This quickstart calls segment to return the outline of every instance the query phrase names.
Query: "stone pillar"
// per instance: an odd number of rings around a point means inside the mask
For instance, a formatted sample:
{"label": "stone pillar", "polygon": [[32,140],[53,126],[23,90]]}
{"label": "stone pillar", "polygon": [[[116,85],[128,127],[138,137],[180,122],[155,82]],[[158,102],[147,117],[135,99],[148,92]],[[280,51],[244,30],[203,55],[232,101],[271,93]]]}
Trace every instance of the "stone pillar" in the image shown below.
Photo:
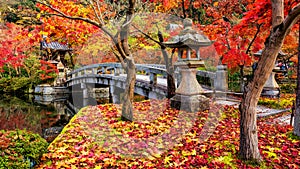
{"label": "stone pillar", "polygon": [[116,67],[114,69],[114,76],[119,76],[120,74],[120,68]]}
{"label": "stone pillar", "polygon": [[218,65],[217,67],[216,76],[214,80],[214,90],[216,91],[220,91],[225,93],[218,93],[218,96],[216,97],[226,97],[226,93],[228,90],[228,75],[227,66],[225,65]]}
{"label": "stone pillar", "polygon": [[97,74],[97,72],[98,68],[93,68],[92,70],[92,74]]}
{"label": "stone pillar", "polygon": [[87,85],[85,83],[81,83],[82,95],[83,93],[82,97],[83,95],[83,107],[87,106],[88,104],[88,99],[89,97]]}
{"label": "stone pillar", "polygon": [[109,88],[109,94],[110,102],[116,104],[120,104],[121,102],[121,93],[125,93],[124,92],[123,90],[125,89],[122,89],[113,85],[110,85]]}
{"label": "stone pillar", "polygon": [[219,65],[217,66],[216,77],[214,81],[214,86],[215,90],[223,91],[224,92],[228,91],[228,77],[227,66],[223,65]]}
{"label": "stone pillar", "polygon": [[83,94],[83,98],[85,98],[83,99],[88,98],[88,92],[87,85],[85,83],[81,83],[81,87]]}

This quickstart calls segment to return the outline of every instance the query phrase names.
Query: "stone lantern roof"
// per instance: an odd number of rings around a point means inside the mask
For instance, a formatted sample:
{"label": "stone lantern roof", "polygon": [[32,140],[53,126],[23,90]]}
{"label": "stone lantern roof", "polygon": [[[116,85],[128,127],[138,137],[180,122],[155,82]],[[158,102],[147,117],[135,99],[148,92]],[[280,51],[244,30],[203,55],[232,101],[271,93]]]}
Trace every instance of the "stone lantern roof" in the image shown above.
{"label": "stone lantern roof", "polygon": [[[286,52],[285,54],[281,49],[278,53],[278,57],[285,56],[287,56]],[[262,55],[262,51],[264,50],[259,50],[258,52],[254,53],[254,56],[260,57]]]}
{"label": "stone lantern roof", "polygon": [[[259,51],[253,54],[253,55],[257,57],[261,57],[263,50],[259,50]],[[287,56],[286,52],[285,54],[281,49],[278,53],[278,57]],[[274,65],[273,72],[280,72],[281,70],[279,69],[281,68],[276,65]]]}
{"label": "stone lantern roof", "polygon": [[174,48],[184,48],[188,47],[193,48],[197,48],[202,47],[209,46],[214,42],[207,38],[208,37],[201,33],[199,33],[195,30],[192,29],[192,20],[190,19],[185,19],[183,22],[184,26],[184,30],[181,31],[180,34],[173,37],[168,41],[164,43],[167,47]]}

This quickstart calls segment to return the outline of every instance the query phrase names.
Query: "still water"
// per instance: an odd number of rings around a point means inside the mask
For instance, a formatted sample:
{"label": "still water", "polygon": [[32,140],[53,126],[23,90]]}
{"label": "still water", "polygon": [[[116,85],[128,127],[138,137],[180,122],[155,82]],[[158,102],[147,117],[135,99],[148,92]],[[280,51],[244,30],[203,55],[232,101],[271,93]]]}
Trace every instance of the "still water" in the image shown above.
{"label": "still water", "polygon": [[[12,95],[0,95],[0,130],[6,130],[25,129],[33,132],[39,134],[49,142],[53,141],[63,128],[77,112],[81,108],[83,107],[82,100],[82,94],[74,94],[56,98],[41,98],[44,96],[38,95],[24,95],[20,96]],[[109,102],[109,98],[104,98],[96,100],[92,98],[90,98],[87,105],[94,105],[101,104]],[[141,100],[141,96],[137,95],[135,100]]]}
{"label": "still water", "polygon": [[24,95],[20,96],[8,95],[0,95],[0,129],[3,130],[25,129],[41,135],[43,137],[50,143],[68,122],[76,112],[68,107],[67,99],[61,99],[56,101],[44,102],[42,103],[35,99],[39,96],[31,95]]}

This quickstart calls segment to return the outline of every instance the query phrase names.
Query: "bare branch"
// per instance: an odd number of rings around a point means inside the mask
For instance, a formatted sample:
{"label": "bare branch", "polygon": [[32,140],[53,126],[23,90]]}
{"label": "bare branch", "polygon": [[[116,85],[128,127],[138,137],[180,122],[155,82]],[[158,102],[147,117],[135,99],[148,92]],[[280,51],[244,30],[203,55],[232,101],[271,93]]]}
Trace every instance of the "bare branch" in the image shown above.
{"label": "bare branch", "polygon": [[123,48],[122,49],[122,44],[120,34],[120,32],[118,32],[113,39],[114,41],[114,43],[118,51],[121,55],[124,60],[127,56]]}
{"label": "bare branch", "polygon": [[53,15],[69,19],[74,20],[80,20],[91,24],[98,27],[99,28],[103,31],[113,39],[113,37],[112,33],[108,31],[108,30],[103,27],[103,25],[91,19],[87,18],[80,17],[76,16],[71,16],[64,13],[58,9],[55,8],[49,4],[45,3],[41,1],[37,0],[37,2],[43,5],[48,7],[54,11],[55,12],[57,13],[51,13],[48,15]]}
{"label": "bare branch", "polygon": [[[231,49],[230,44],[228,38],[224,39],[226,40],[228,50],[230,50]],[[227,37],[229,32],[228,28],[226,28],[226,35],[225,33],[226,36],[224,37]]]}
{"label": "bare branch", "polygon": [[[97,12],[94,6],[94,2],[91,1],[93,0],[89,0],[90,5],[91,5],[96,17],[101,24],[102,25],[104,25],[105,24],[102,19],[102,17],[101,19]],[[98,0],[97,3],[98,5]]]}
{"label": "bare branch", "polygon": [[161,46],[164,46],[164,44],[154,39],[150,36],[139,29],[134,25],[132,25],[137,31],[141,33],[147,38],[153,41]]}
{"label": "bare branch", "polygon": [[131,19],[127,21],[123,24],[122,24],[121,28],[124,28],[133,22],[131,21],[133,20],[135,16],[133,15],[129,18]]}
{"label": "bare branch", "polygon": [[283,24],[282,30],[284,30],[284,35],[288,33],[291,27],[299,20],[300,16],[300,4],[297,5],[289,12],[288,16],[284,19]]}
{"label": "bare branch", "polygon": [[114,54],[120,62],[123,68],[124,68],[125,70],[127,65],[125,63],[123,58],[115,52],[113,48],[111,46],[111,49]]}
{"label": "bare branch", "polygon": [[102,13],[100,7],[99,1],[96,1],[98,11],[99,11],[100,18],[103,22],[104,25],[104,23]]}
{"label": "bare branch", "polygon": [[246,49],[246,54],[248,54],[250,50],[250,48],[254,42],[258,35],[260,31],[260,27],[261,29],[262,24],[258,24],[257,26],[257,30],[253,38],[249,44],[247,50]]}

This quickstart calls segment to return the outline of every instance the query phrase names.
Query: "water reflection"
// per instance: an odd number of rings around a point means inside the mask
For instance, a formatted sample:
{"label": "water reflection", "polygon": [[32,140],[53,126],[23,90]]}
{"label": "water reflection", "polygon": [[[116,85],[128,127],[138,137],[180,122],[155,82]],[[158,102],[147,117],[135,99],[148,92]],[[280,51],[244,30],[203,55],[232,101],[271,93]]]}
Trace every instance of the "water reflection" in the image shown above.
{"label": "water reflection", "polygon": [[[45,95],[24,95],[20,96],[6,95],[0,95],[0,130],[6,130],[25,129],[33,132],[39,134],[49,142],[53,141],[61,131],[63,128],[71,119],[84,105],[82,95],[81,93],[72,93],[72,95],[61,96]],[[110,98],[100,98],[96,99],[89,97],[86,103],[89,105],[94,105],[106,103],[110,102]],[[136,95],[134,101],[140,101],[146,98],[142,96]]]}
{"label": "water reflection", "polygon": [[72,109],[68,108],[67,104],[67,99],[63,99],[49,102],[37,102],[34,95],[25,95],[18,97],[10,95],[2,95],[0,98],[0,129],[8,130],[23,129],[39,134],[43,137],[49,142],[53,140],[61,130],[69,121],[75,113]]}

